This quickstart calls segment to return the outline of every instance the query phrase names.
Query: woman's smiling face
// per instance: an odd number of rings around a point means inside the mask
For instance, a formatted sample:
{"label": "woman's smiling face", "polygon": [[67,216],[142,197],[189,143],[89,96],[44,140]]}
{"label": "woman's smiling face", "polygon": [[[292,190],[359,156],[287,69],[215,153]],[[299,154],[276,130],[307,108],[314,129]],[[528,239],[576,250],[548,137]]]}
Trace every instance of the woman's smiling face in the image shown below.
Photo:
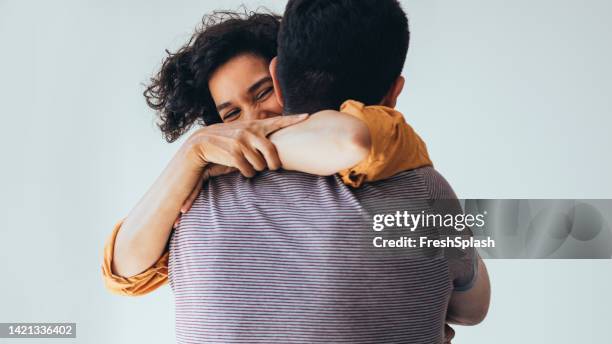
{"label": "woman's smiling face", "polygon": [[282,108],[275,97],[273,85],[269,70],[269,62],[265,59],[252,54],[242,54],[233,58],[215,70],[209,80],[208,86],[218,112],[224,123],[239,120],[245,120],[264,119],[269,117],[280,116],[282,112]]}

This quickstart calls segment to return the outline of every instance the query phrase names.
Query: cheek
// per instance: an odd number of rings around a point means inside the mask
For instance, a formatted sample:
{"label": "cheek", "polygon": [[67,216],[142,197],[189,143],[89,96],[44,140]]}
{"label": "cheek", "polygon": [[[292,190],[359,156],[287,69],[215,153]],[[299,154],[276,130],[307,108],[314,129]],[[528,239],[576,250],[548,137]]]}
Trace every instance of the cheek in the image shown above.
{"label": "cheek", "polygon": [[281,115],[283,111],[283,109],[276,99],[275,95],[271,95],[266,101],[262,103],[261,108],[264,111],[268,113],[279,115]]}

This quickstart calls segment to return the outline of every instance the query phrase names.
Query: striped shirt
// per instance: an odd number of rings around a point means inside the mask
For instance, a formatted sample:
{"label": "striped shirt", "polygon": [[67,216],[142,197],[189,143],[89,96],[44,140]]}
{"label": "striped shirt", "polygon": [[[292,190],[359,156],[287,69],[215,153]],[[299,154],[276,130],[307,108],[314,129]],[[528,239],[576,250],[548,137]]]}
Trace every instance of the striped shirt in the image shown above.
{"label": "striped shirt", "polygon": [[247,179],[236,173],[211,179],[205,186],[170,238],[169,282],[175,297],[177,343],[443,343],[447,305],[456,279],[471,273],[469,264],[456,264],[438,251],[374,248],[371,239],[384,234],[372,230],[372,215],[379,213],[392,213],[397,209],[413,212],[441,212],[432,205],[431,199],[454,199],[456,207],[449,211],[460,211],[456,197],[447,182],[431,166],[400,173],[387,180],[366,184],[358,189],[347,187],[338,176],[322,177],[296,172],[262,172],[255,178]]}

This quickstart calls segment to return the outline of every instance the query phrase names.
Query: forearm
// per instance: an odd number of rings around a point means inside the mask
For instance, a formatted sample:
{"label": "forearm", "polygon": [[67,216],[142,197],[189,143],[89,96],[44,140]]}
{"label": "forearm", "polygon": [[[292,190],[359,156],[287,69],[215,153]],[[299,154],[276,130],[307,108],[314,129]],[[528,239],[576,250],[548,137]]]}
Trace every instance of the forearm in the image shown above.
{"label": "forearm", "polygon": [[134,276],[152,266],[163,253],[172,229],[173,224],[179,214],[182,204],[192,191],[197,182],[199,182],[204,164],[195,160],[190,146],[187,141],[179,150],[146,193],[129,213],[116,237],[112,267],[114,273],[121,276],[128,277]]}
{"label": "forearm", "polygon": [[320,175],[330,175],[354,166],[367,157],[370,147],[370,140],[369,131],[366,124],[360,120],[352,116],[332,110],[326,110],[314,114],[304,121],[271,134],[270,139],[275,146],[284,169],[293,170]]}
{"label": "forearm", "polygon": [[472,288],[466,291],[457,291],[452,294],[447,312],[447,322],[452,324],[465,325],[475,325],[481,322],[485,318],[489,308],[491,291],[488,273],[483,260],[478,256],[478,265],[477,278]]}

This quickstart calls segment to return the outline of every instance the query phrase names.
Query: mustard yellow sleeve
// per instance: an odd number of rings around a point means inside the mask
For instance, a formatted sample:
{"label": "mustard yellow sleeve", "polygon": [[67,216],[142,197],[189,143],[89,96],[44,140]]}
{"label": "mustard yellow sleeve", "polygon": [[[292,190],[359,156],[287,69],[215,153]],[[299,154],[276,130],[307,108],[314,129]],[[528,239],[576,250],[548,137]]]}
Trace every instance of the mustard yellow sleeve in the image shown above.
{"label": "mustard yellow sleeve", "polygon": [[358,118],[365,122],[370,132],[371,140],[371,148],[368,156],[356,166],[339,172],[344,183],[353,187],[358,187],[367,182],[386,179],[400,172],[417,168],[433,165],[428,154],[426,144],[406,121],[401,113],[389,107],[381,106],[366,106],[362,103],[352,100],[347,100],[342,104],[340,111]]}
{"label": "mustard yellow sleeve", "polygon": [[166,250],[154,265],[137,275],[127,278],[114,274],[111,269],[116,237],[120,229],[124,219],[121,219],[115,226],[110,236],[107,240],[104,249],[102,271],[105,286],[112,294],[131,296],[136,296],[148,294],[168,282],[168,266],[169,252],[167,247]]}

